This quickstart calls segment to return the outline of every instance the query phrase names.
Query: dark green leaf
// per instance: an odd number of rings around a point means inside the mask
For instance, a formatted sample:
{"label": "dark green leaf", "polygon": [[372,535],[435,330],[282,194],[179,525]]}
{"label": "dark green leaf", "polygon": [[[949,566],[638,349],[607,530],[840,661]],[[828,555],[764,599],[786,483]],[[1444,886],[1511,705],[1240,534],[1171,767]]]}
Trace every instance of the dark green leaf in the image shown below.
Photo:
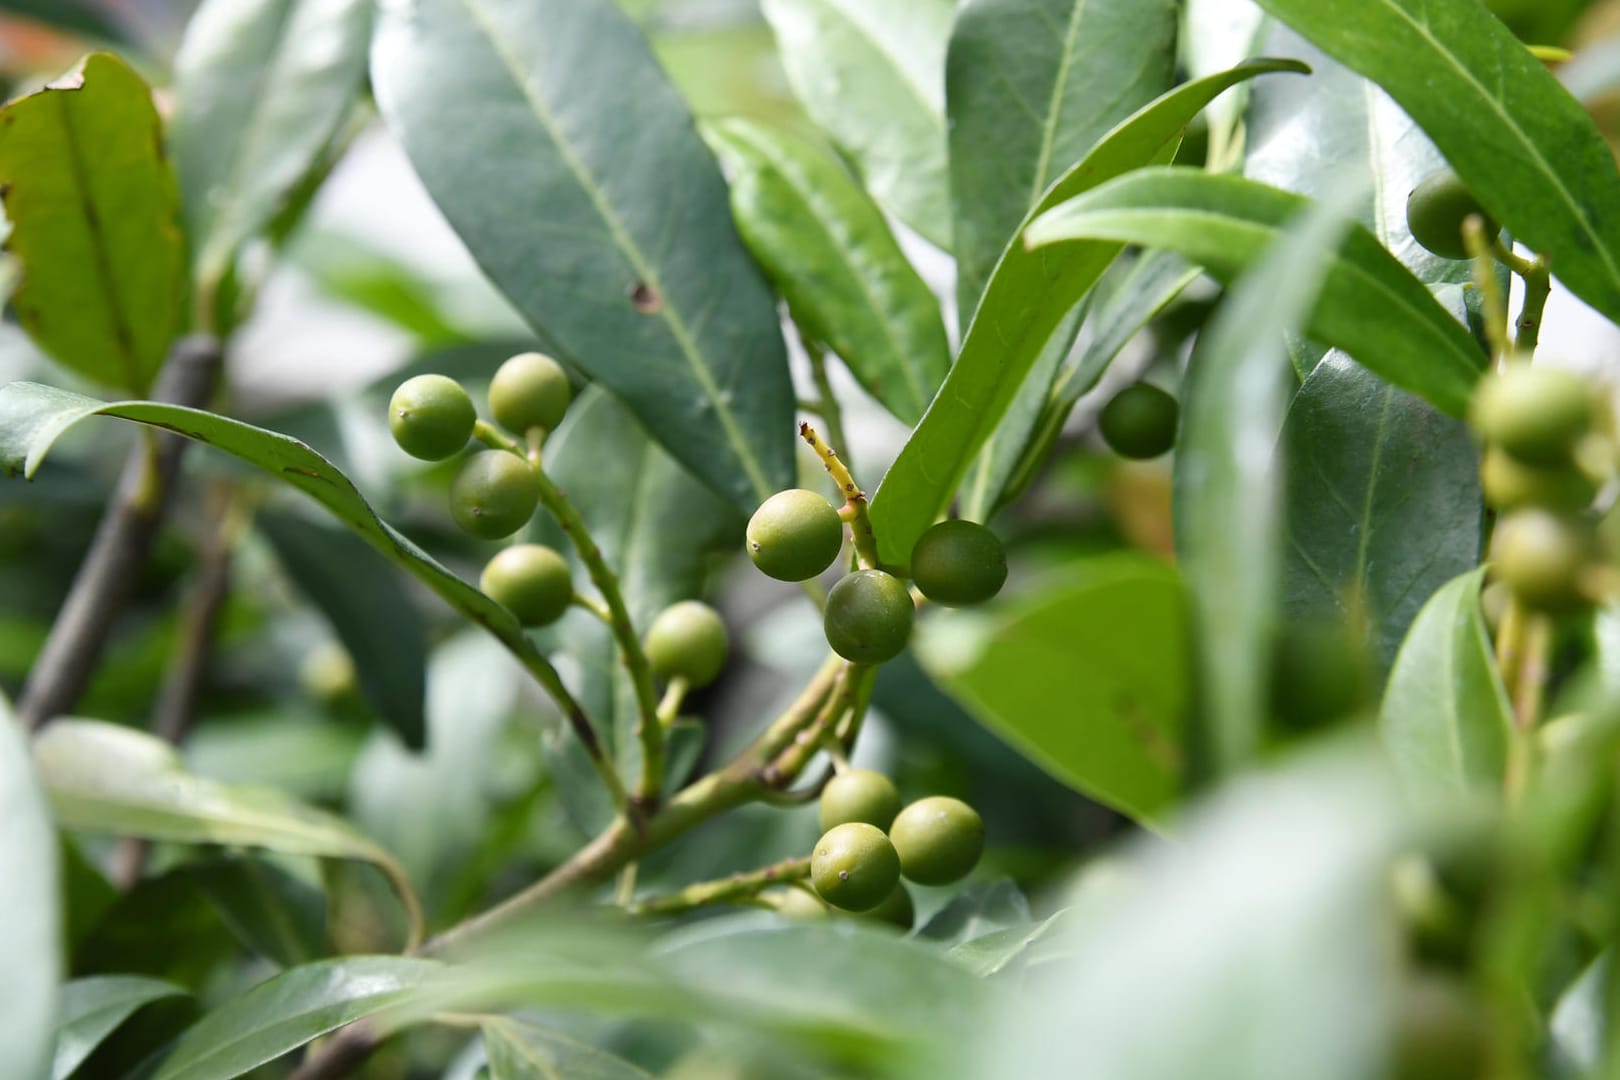
{"label": "dark green leaf", "polygon": [[103,14],[96,0],[0,0],[0,10],[34,20],[72,34],[119,43],[131,43],[131,38],[126,28],[110,16]]}
{"label": "dark green leaf", "polygon": [[163,981],[139,976],[113,975],[81,978],[70,981],[62,987],[61,1013],[55,1036],[55,1054],[50,1073],[51,1080],[66,1080],[103,1040],[136,1011],[149,1002],[186,993],[185,989]]}
{"label": "dark green leaf", "polygon": [[369,546],[351,531],[334,528],[295,514],[264,511],[255,516],[255,526],[269,540],[284,570],[306,598],[326,616],[354,663],[359,686],[379,716],[410,748],[421,749],[426,737],[424,711],[426,641],[420,619],[394,569],[379,561]]}
{"label": "dark green leaf", "polygon": [[1193,596],[1193,626],[1198,646],[1200,698],[1205,718],[1196,752],[1198,764],[1217,775],[1241,766],[1258,745],[1261,719],[1266,713],[1267,656],[1279,581],[1281,542],[1277,485],[1272,450],[1283,421],[1285,394],[1291,378],[1283,341],[1304,324],[1327,281],[1348,222],[1340,216],[1339,203],[1351,203],[1351,195],[1342,189],[1287,227],[1231,292],[1200,338],[1191,364],[1175,465],[1176,547]]}
{"label": "dark green leaf", "polygon": [[1315,369],[1293,401],[1282,433],[1287,465],[1285,496],[1289,548],[1284,560],[1283,607],[1288,616],[1309,619],[1351,611],[1366,619],[1380,667],[1387,672],[1418,609],[1443,585],[1479,562],[1482,515],[1475,446],[1466,426],[1377,378],[1341,354],[1331,353]]}
{"label": "dark green leaf", "polygon": [[1400,777],[1413,794],[1428,795],[1500,786],[1511,725],[1511,707],[1495,670],[1494,656],[1478,601],[1483,569],[1463,574],[1434,594],[1415,619],[1391,671],[1380,712],[1380,728]]}
{"label": "dark green leaf", "polygon": [[[1120,244],[1095,243],[1059,259],[1026,250],[1016,238],[1003,252],[948,377],[880,486],[870,508],[883,562],[904,566],[917,539],[947,506],[973,458],[1000,421],[1059,324],[1118,254]],[[1080,162],[1051,187],[1030,217],[1124,172],[1170,158],[1186,123],[1221,90],[1266,72],[1304,70],[1301,64],[1285,61],[1259,61],[1174,89],[1114,129]]]}
{"label": "dark green leaf", "polygon": [[322,889],[285,871],[268,860],[245,856],[230,855],[186,864],[185,869],[219,912],[223,922],[243,945],[282,967],[291,967],[325,956],[327,901]]}
{"label": "dark green leaf", "polygon": [[620,1058],[567,1038],[555,1032],[502,1018],[486,1020],[482,1027],[491,1080],[641,1080],[651,1080],[651,1075]]}
{"label": "dark green leaf", "polygon": [[175,63],[176,110],[171,139],[200,279],[210,285],[226,272],[240,244],[260,232],[296,191],[355,104],[364,77],[373,6],[368,0],[207,0],[191,19]]}
{"label": "dark green leaf", "polygon": [[962,5],[952,30],[946,62],[945,86],[959,319],[965,329],[992,270],[1016,229],[1050,186],[1114,126],[1170,88],[1174,72],[1177,8],[1176,0],[972,0]]}
{"label": "dark green leaf", "polygon": [[787,301],[795,322],[811,338],[833,349],[868,391],[902,421],[913,425],[920,417],[949,367],[949,344],[937,300],[903,255],[880,210],[833,154],[806,139],[741,118],[714,123],[705,133],[731,175],[732,210],[745,241]]}
{"label": "dark green leaf", "polygon": [[373,52],[372,75],[380,107],[435,200],[492,281],[569,360],[622,398],[652,434],[703,481],[747,511],[793,480],[793,398],[775,306],[763,280],[736,235],[719,171],[636,27],[608,0],[407,0],[383,6]]}
{"label": "dark green leaf", "polygon": [[1490,213],[1524,243],[1549,256],[1555,272],[1570,290],[1609,318],[1620,319],[1620,171],[1590,116],[1504,25],[1473,0],[1260,0],[1261,5],[1351,68],[1378,83],[1414,118]]}
{"label": "dark green leaf", "polygon": [[898,217],[931,242],[947,250],[951,247],[944,95],[945,53],[953,15],[950,0],[891,0],[877,5],[859,0],[764,0],[762,8],[774,31],[790,83],[809,115],[853,159],[869,190]]}
{"label": "dark green leaf", "polygon": [[0,1060],[19,1077],[31,1078],[42,1074],[51,1057],[51,1030],[57,1014],[59,985],[63,964],[59,947],[60,925],[56,835],[31,761],[27,741],[4,698],[0,696],[0,913],[0,952],[10,970],[0,982]]}
{"label": "dark green leaf", "polygon": [[11,229],[6,248],[21,262],[23,277],[10,301],[17,318],[41,348],[66,367],[100,383],[138,394],[146,392],[178,328],[187,281],[175,178],[161,152],[161,124],[147,84],[121,60],[109,53],[95,53],[65,77],[0,109],[0,190]]}
{"label": "dark green leaf", "polygon": [[[1070,200],[1031,225],[1026,236],[1036,247],[1061,242],[1106,240],[1176,250],[1224,282],[1232,282],[1274,244],[1289,221],[1309,204],[1306,199],[1240,177],[1215,175],[1188,168],[1142,169]],[[1421,395],[1451,415],[1462,415],[1486,358],[1466,329],[1366,229],[1352,228],[1328,258],[1325,281],[1302,329],[1317,340],[1343,350],[1388,381]]]}
{"label": "dark green leaf", "polygon": [[943,686],[983,723],[1058,779],[1138,819],[1156,820],[1181,789],[1183,725],[1190,701],[1184,594],[1175,571],[1138,555],[1111,555],[1072,565],[1027,599],[981,616],[932,616],[921,625],[917,655]]}

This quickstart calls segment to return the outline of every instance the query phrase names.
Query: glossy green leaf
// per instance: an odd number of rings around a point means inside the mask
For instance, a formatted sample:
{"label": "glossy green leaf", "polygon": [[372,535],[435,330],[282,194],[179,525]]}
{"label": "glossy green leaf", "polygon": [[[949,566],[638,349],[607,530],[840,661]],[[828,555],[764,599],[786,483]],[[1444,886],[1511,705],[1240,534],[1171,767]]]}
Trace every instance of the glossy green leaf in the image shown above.
{"label": "glossy green leaf", "polygon": [[326,954],[327,899],[321,888],[282,869],[273,862],[251,856],[227,855],[186,864],[185,870],[218,911],[223,922],[243,945],[281,967],[290,967],[315,960]]}
{"label": "glossy green leaf", "polygon": [[207,412],[153,402],[102,403],[86,397],[39,384],[14,383],[0,388],[0,470],[31,477],[59,435],[86,417],[104,415],[158,427],[210,445],[262,469],[316,500],[389,560],[409,572],[464,617],[496,637],[543,686],[561,686],[558,676],[509,612],[438,563],[407,538],[380,519],[351,482],[327,460],[298,440]]}
{"label": "glossy green leaf", "polygon": [[1620,171],[1590,116],[1505,26],[1474,0],[1260,0],[1260,5],[1351,68],[1373,80],[1392,96],[1433,140],[1483,205],[1524,244],[1549,256],[1555,273],[1571,291],[1611,319],[1620,319]]}
{"label": "glossy green leaf", "polygon": [[4,698],[0,696],[0,912],[0,956],[5,956],[9,971],[0,982],[0,1060],[20,1078],[40,1077],[51,1059],[51,1030],[58,1013],[59,982],[64,965],[59,943],[61,924],[56,832],[30,758],[28,743]]}
{"label": "glossy green leaf", "polygon": [[[1070,200],[1033,223],[1025,235],[1035,247],[1065,242],[1107,240],[1176,250],[1222,281],[1232,282],[1274,244],[1290,220],[1309,204],[1304,198],[1243,178],[1184,168],[1142,169]],[[1486,359],[1468,332],[1365,228],[1352,228],[1330,256],[1322,288],[1301,330],[1325,344],[1340,348],[1395,385],[1421,395],[1451,415],[1461,416]]]}
{"label": "glossy green leaf", "polygon": [[347,957],[303,966],[273,977],[219,1006],[186,1031],[160,1066],[153,1080],[222,1080],[241,1075],[347,1023],[393,1011],[416,1010],[443,997],[444,966],[431,961],[398,957]]}
{"label": "glossy green leaf", "polygon": [[931,616],[920,625],[917,654],[931,674],[980,721],[1059,780],[1137,819],[1158,820],[1182,788],[1184,719],[1190,704],[1190,667],[1186,649],[1185,595],[1175,571],[1138,555],[1111,555],[1073,564],[1027,599],[981,615]]}
{"label": "glossy green leaf", "polygon": [[266,227],[304,180],[355,104],[364,78],[373,6],[366,0],[208,0],[193,14],[175,61],[176,108],[171,137],[198,273],[208,283],[227,271],[239,245]]}
{"label": "glossy green leaf", "polygon": [[1015,882],[1007,879],[972,884],[958,892],[916,930],[916,936],[948,948],[1009,928],[1027,928],[1032,921],[1029,902]]}
{"label": "glossy green leaf", "polygon": [[650,1074],[622,1059],[549,1030],[503,1018],[486,1020],[482,1026],[485,1050],[492,1080],[652,1080]]}
{"label": "glossy green leaf", "polygon": [[146,392],[180,324],[186,280],[177,191],[172,171],[161,152],[161,124],[148,87],[119,57],[94,52],[72,73],[0,109],[0,192],[11,228],[6,249],[21,262],[23,277],[10,301],[16,319],[43,350],[63,365],[99,383],[137,394]]}
{"label": "glossy green leaf", "polygon": [[1068,920],[1072,913],[1072,908],[1063,908],[1039,923],[1032,925],[1011,926],[962,941],[951,948],[948,954],[981,977],[988,977],[1015,968],[1039,944]]}
{"label": "glossy green leaf", "polygon": [[957,293],[960,322],[966,328],[992,270],[1017,228],[1053,182],[1081,159],[1106,132],[1166,91],[1173,84],[1177,14],[1176,0],[968,0],[960,9],[952,29],[945,69],[954,247],[958,266]]}
{"label": "glossy green leaf", "polygon": [[393,568],[378,560],[368,545],[355,534],[290,513],[266,511],[255,515],[254,526],[270,543],[284,571],[311,604],[324,614],[352,659],[360,688],[381,720],[398,733],[407,746],[420,750],[426,739],[424,710],[426,642],[421,620]]}
{"label": "glossy green leaf", "polygon": [[793,90],[813,120],[852,158],[868,189],[894,214],[931,242],[947,250],[951,248],[946,129],[944,113],[946,48],[952,20],[951,0],[892,0],[878,5],[859,0],[764,0],[762,8],[772,27]]}
{"label": "glossy green leaf", "polygon": [[[1058,325],[1118,254],[1121,244],[1091,243],[1055,259],[1051,253],[1029,252],[1016,238],[1003,252],[945,383],[882,482],[870,508],[883,562],[904,565],[916,540],[947,506],[976,453],[996,427]],[[1172,156],[1184,126],[1210,99],[1228,87],[1267,72],[1304,70],[1296,61],[1258,61],[1174,89],[1115,128],[1079,163],[1055,183],[1031,213],[1031,217],[1106,180]]]}
{"label": "glossy green leaf", "polygon": [[570,361],[623,399],[652,434],[701,479],[745,510],[792,482],[793,398],[775,303],[734,229],[719,168],[694,131],[689,112],[658,67],[637,27],[609,0],[407,0],[382,7],[372,56],[372,77],[380,108],[434,199],[493,283]]}
{"label": "glossy green leaf", "polygon": [[704,132],[730,174],[732,210],[743,239],[787,301],[796,324],[812,339],[835,351],[865,388],[903,422],[911,425],[919,419],[949,367],[950,348],[937,299],[903,255],[880,209],[833,154],[807,139],[741,118],[716,122]]}
{"label": "glossy green leaf", "polygon": [[181,843],[263,847],[280,853],[356,859],[373,863],[387,874],[405,904],[414,909],[415,900],[409,883],[393,856],[341,818],[297,802],[272,789],[229,786],[187,774],[174,748],[157,737],[125,727],[92,720],[59,719],[34,740],[34,757],[58,824],[65,829]]}
{"label": "glossy green leaf", "polygon": [[91,1053],[128,1018],[143,1006],[153,1001],[187,993],[184,989],[164,981],[140,976],[112,975],[86,977],[72,980],[62,987],[61,1012],[55,1036],[55,1053],[50,1072],[51,1080],[66,1080]]}
{"label": "glossy green leaf", "polygon": [[1500,786],[1511,725],[1511,707],[1495,670],[1494,655],[1478,600],[1484,570],[1473,570],[1458,577],[1435,594],[1420,611],[1396,659],[1379,712],[1384,742],[1404,783],[1414,794],[1429,795]]}
{"label": "glossy green leaf", "polygon": [[1343,188],[1287,226],[1230,293],[1209,325],[1202,331],[1188,373],[1174,477],[1176,548],[1191,594],[1203,723],[1194,758],[1201,770],[1219,776],[1243,765],[1259,744],[1261,720],[1266,713],[1267,659],[1278,591],[1281,549],[1280,506],[1273,448],[1283,420],[1286,393],[1291,380],[1283,339],[1304,325],[1321,292],[1331,282],[1334,259],[1348,225],[1339,208],[1353,199]]}

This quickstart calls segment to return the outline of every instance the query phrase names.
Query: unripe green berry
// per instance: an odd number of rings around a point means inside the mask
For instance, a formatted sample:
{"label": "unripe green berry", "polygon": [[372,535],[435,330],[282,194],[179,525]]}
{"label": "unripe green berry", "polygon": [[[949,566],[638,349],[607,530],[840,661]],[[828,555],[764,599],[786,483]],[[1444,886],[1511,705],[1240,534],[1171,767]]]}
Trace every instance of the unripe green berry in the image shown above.
{"label": "unripe green berry", "polygon": [[1154,458],[1166,453],[1174,446],[1179,416],[1179,406],[1174,397],[1156,386],[1143,382],[1124,388],[1103,407],[1098,419],[1099,429],[1107,445],[1122,457],[1143,460]]}
{"label": "unripe green berry", "polygon": [[1567,613],[1587,603],[1580,585],[1594,548],[1591,529],[1585,521],[1536,509],[1518,511],[1499,520],[1491,543],[1491,558],[1495,576],[1509,587],[1514,597],[1532,609],[1554,613]]}
{"label": "unripe green berry", "polygon": [[924,532],[914,547],[911,560],[911,572],[914,583],[929,600],[951,607],[978,604],[991,598],[999,591],[1007,576],[1006,558],[999,539],[984,525],[964,520],[951,520],[937,523]]}
{"label": "unripe green berry", "polygon": [[846,660],[866,664],[879,664],[896,656],[906,647],[915,617],[915,607],[905,583],[881,570],[862,570],[842,578],[828,592],[824,618],[824,631],[830,647]]}
{"label": "unripe green berry", "polygon": [[812,919],[828,917],[829,912],[826,904],[805,889],[794,887],[768,890],[760,894],[759,899],[761,903],[787,917]]}
{"label": "unripe green berry", "polygon": [[422,460],[437,461],[447,459],[462,449],[472,434],[477,417],[472,400],[458,382],[443,375],[429,374],[412,377],[401,384],[391,397],[389,407],[389,426],[396,443],[407,453]]}
{"label": "unripe green berry", "polygon": [[776,493],[762,503],[749,521],[746,532],[746,546],[753,563],[768,576],[783,581],[802,581],[819,575],[836,559],[842,545],[843,526],[837,510],[821,495],[805,489],[790,489]]}
{"label": "unripe green berry", "polygon": [[644,646],[653,674],[661,679],[684,678],[690,688],[699,688],[712,682],[723,668],[729,649],[727,632],[719,613],[706,604],[691,600],[675,603],[658,614],[648,630]]}
{"label": "unripe green berry", "polygon": [[933,796],[916,801],[902,809],[890,827],[889,836],[900,859],[902,872],[908,880],[925,885],[943,885],[958,880],[974,868],[983,850],[984,830],[980,816],[967,804],[951,797]]}
{"label": "unripe green berry", "polygon": [[816,844],[811,858],[811,879],[818,895],[832,905],[848,911],[868,911],[883,902],[899,882],[901,864],[895,848],[881,830],[867,823],[851,822],[836,826],[824,834]]}
{"label": "unripe green berry", "polygon": [[1480,478],[1486,502],[1497,510],[1508,511],[1535,506],[1554,510],[1573,511],[1587,508],[1596,496],[1597,488],[1590,478],[1573,466],[1537,466],[1524,463],[1498,446],[1490,446],[1482,459]]}
{"label": "unripe green berry", "polygon": [[1501,228],[1487,213],[1454,172],[1443,169],[1424,179],[1408,196],[1406,210],[1408,227],[1414,239],[1428,251],[1443,258],[1459,260],[1469,258],[1462,231],[1464,221],[1469,215],[1477,214],[1483,219],[1484,235],[1487,241],[1497,236]]}
{"label": "unripe green berry", "polygon": [[519,544],[505,548],[489,561],[480,577],[480,587],[485,594],[512,612],[522,625],[534,627],[550,625],[565,613],[573,597],[572,572],[566,560],[551,548],[534,544]]}
{"label": "unripe green berry", "polygon": [[890,924],[902,930],[909,931],[913,926],[915,919],[915,908],[909,892],[903,883],[897,883],[888,896],[875,907],[861,914],[866,918]]}
{"label": "unripe green berry", "polygon": [[498,368],[489,386],[489,400],[491,412],[497,423],[512,432],[523,433],[532,428],[541,428],[548,432],[554,430],[560,423],[572,399],[572,389],[565,371],[554,359],[539,353],[529,352],[513,356]]}
{"label": "unripe green berry", "polygon": [[824,831],[848,822],[863,822],[881,829],[887,829],[901,808],[901,799],[892,781],[881,773],[866,769],[848,769],[833,777],[822,791],[819,802],[820,824]]}
{"label": "unripe green berry", "polygon": [[520,457],[510,452],[491,450],[477,453],[464,462],[451,484],[449,496],[452,515],[459,526],[471,535],[490,540],[500,539],[515,533],[529,521],[538,504],[540,489],[533,468]]}
{"label": "unripe green berry", "polygon": [[1593,401],[1587,382],[1576,374],[1555,368],[1518,363],[1480,381],[1471,403],[1470,418],[1480,436],[1527,464],[1554,465],[1568,461],[1572,448],[1590,428],[1593,417]]}

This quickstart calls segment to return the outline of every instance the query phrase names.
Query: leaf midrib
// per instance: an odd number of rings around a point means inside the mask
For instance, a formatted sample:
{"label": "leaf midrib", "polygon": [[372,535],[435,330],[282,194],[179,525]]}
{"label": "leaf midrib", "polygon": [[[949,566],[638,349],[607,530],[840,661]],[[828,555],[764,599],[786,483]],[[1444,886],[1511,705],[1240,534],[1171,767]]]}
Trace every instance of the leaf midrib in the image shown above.
{"label": "leaf midrib", "polygon": [[1034,206],[1050,182],[1048,177],[1055,140],[1058,118],[1062,111],[1061,105],[1072,64],[1077,36],[1090,0],[1079,0],[1072,8],[1063,44],[1058,70],[1054,80],[1043,125],[1042,140],[1033,179],[1033,188],[1027,200],[1027,206]]}
{"label": "leaf midrib", "polygon": [[887,67],[898,75],[898,80],[908,89],[934,127],[944,130],[943,114],[922,86],[918,85],[904,65],[899,62],[895,55],[875,33],[856,19],[840,4],[831,0],[811,0],[840,20],[887,62]]}

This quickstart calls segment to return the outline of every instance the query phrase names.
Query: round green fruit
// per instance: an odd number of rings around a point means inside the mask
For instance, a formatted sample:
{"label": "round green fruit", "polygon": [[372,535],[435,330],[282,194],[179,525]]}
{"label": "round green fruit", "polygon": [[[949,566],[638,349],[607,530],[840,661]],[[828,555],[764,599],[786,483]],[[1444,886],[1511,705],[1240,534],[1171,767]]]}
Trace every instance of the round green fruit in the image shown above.
{"label": "round green fruit", "polygon": [[824,831],[848,822],[864,822],[880,829],[887,829],[901,808],[901,800],[894,785],[887,776],[873,770],[849,769],[833,777],[822,791],[819,802],[820,824]]}
{"label": "round green fruit", "polygon": [[951,520],[937,523],[924,532],[914,547],[911,562],[912,577],[919,590],[931,601],[950,607],[980,604],[997,594],[1008,576],[1006,558],[999,539],[985,525],[963,520]]}
{"label": "round green fruit", "polygon": [[466,460],[453,480],[450,489],[450,506],[453,518],[461,528],[473,536],[493,540],[509,536],[527,524],[538,504],[540,487],[531,465],[511,452],[491,450],[477,453]]}
{"label": "round green fruit", "polygon": [[1408,227],[1414,239],[1428,251],[1443,258],[1459,260],[1470,257],[1461,231],[1467,216],[1478,214],[1483,220],[1484,234],[1488,242],[1499,233],[1500,227],[1487,213],[1454,172],[1443,170],[1427,177],[1409,194],[1406,206]]}
{"label": "round green fruit", "polygon": [[1294,732],[1318,729],[1372,706],[1376,683],[1373,661],[1363,640],[1342,618],[1324,617],[1290,620],[1274,637],[1271,671],[1271,703],[1274,714],[1283,725]]}
{"label": "round green fruit", "polygon": [[849,911],[868,911],[882,903],[899,882],[901,864],[895,848],[881,830],[867,823],[851,822],[836,826],[824,834],[816,844],[811,858],[811,881],[818,895],[833,906]]}
{"label": "round green fruit", "polygon": [[916,801],[902,809],[891,825],[889,835],[900,860],[903,875],[909,880],[922,885],[943,885],[958,880],[971,871],[978,861],[984,847],[984,826],[978,813],[965,803],[951,797],[933,796]]}
{"label": "round green fruit", "polygon": [[843,524],[836,509],[821,495],[805,489],[792,489],[775,493],[763,503],[749,521],[746,532],[746,546],[753,563],[768,576],[783,581],[801,581],[817,576],[837,558],[843,539]]}
{"label": "round green fruit", "polygon": [[550,432],[560,423],[572,399],[572,389],[565,371],[554,359],[539,353],[529,352],[512,356],[497,369],[489,388],[490,409],[497,423],[513,432],[524,433],[533,427]]}
{"label": "round green fruit", "polygon": [[1141,460],[1155,458],[1169,451],[1174,445],[1179,415],[1179,406],[1174,396],[1144,381],[1125,388],[1115,395],[1104,407],[1099,416],[1099,428],[1107,445],[1122,457]]}
{"label": "round green fruit", "polygon": [[828,593],[823,627],[829,645],[844,659],[861,664],[879,664],[896,656],[906,647],[915,617],[915,607],[905,583],[881,570],[862,570],[844,577]]}
{"label": "round green fruit", "polygon": [[761,903],[785,916],[793,918],[825,918],[828,914],[827,905],[805,889],[794,887],[789,887],[761,892],[759,899]]}
{"label": "round green fruit", "polygon": [[480,587],[485,594],[512,612],[522,625],[533,627],[550,625],[565,613],[573,597],[572,575],[567,561],[551,548],[534,544],[518,544],[506,548],[489,561],[480,577]]}
{"label": "round green fruit", "polygon": [[713,682],[723,668],[729,649],[728,635],[722,617],[712,607],[697,601],[681,601],[665,609],[656,616],[648,631],[644,646],[653,674],[662,679],[684,678],[690,688],[698,688]]}
{"label": "round green fruit", "polygon": [[1583,509],[1591,504],[1597,493],[1596,485],[1579,469],[1569,466],[1537,466],[1524,463],[1499,446],[1490,446],[1482,459],[1480,478],[1486,502],[1497,510],[1507,511],[1536,506],[1556,510],[1573,511]]}
{"label": "round green fruit", "polygon": [[412,377],[400,385],[391,397],[388,416],[390,429],[397,444],[407,453],[422,460],[437,461],[447,459],[462,449],[472,434],[477,417],[472,400],[459,383],[443,375],[430,374]]}
{"label": "round green fruit", "polygon": [[915,908],[909,892],[903,883],[897,883],[888,896],[875,907],[863,913],[866,918],[890,924],[902,930],[909,931],[913,926],[915,919]]}
{"label": "round green fruit", "polygon": [[1593,417],[1593,401],[1587,382],[1574,373],[1556,368],[1534,366],[1520,362],[1481,381],[1471,402],[1470,419],[1480,436],[1526,464],[1556,465],[1568,462],[1572,448],[1590,429]]}
{"label": "round green fruit", "polygon": [[1499,520],[1491,543],[1491,560],[1496,577],[1508,586],[1514,597],[1532,609],[1553,613],[1567,613],[1587,603],[1580,585],[1593,550],[1593,536],[1586,521],[1537,509],[1520,510]]}

